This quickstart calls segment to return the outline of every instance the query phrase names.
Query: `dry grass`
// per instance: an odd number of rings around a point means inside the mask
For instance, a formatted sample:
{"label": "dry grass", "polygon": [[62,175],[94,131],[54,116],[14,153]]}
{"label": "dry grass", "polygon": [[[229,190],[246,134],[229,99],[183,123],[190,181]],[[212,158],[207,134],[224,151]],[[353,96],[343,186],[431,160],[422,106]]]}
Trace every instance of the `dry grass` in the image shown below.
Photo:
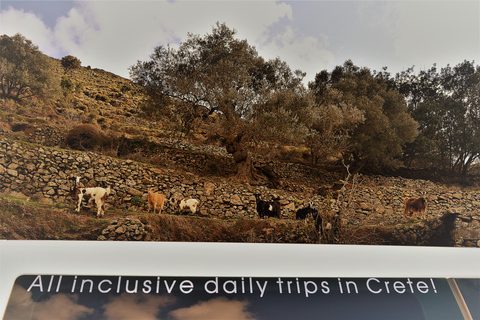
{"label": "dry grass", "polygon": [[345,235],[349,235],[343,239],[345,244],[364,245],[368,245],[372,244],[379,245],[392,245],[392,232],[391,228],[386,227],[382,226],[361,226],[359,227],[352,227],[345,230]]}
{"label": "dry grass", "polygon": [[144,215],[139,219],[145,224],[149,225],[152,232],[152,237],[154,241],[179,241],[202,242],[240,242],[263,243],[317,243],[318,236],[313,225],[295,221],[272,219],[263,220],[259,219],[241,219],[227,220],[188,216],[164,215]]}
{"label": "dry grass", "polygon": [[105,225],[105,221],[98,220],[84,215],[78,215],[73,213],[73,209],[65,208],[57,208],[50,206],[37,203],[30,203],[23,200],[15,200],[4,198],[0,198],[0,239],[17,239],[40,240],[61,239],[74,240],[78,239],[91,240],[96,239],[98,233]]}
{"label": "dry grass", "polygon": [[74,213],[73,206],[57,207],[19,199],[0,197],[0,239],[59,240],[95,240],[110,223],[119,218],[139,218],[148,228],[152,241],[224,242],[289,243],[318,243],[318,235],[313,224],[301,221],[270,219],[237,219],[227,220],[190,216],[183,216],[160,214],[131,213],[108,210],[104,219],[96,218],[93,211],[87,208],[79,213]]}

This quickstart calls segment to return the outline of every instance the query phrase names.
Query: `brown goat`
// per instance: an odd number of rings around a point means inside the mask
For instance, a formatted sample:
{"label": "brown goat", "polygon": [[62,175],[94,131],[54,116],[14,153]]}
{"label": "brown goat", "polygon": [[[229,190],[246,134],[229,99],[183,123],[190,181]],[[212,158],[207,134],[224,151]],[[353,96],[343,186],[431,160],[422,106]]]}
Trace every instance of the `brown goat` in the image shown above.
{"label": "brown goat", "polygon": [[417,198],[411,198],[405,199],[405,207],[403,215],[405,221],[406,219],[406,215],[412,213],[416,213],[418,212],[423,220],[426,218],[427,204],[427,202],[425,198],[421,197]]}
{"label": "brown goat", "polygon": [[153,204],[153,213],[155,214],[156,209],[157,207],[159,208],[159,212],[158,213],[160,214],[164,206],[164,203],[166,199],[164,195],[156,193],[153,192],[151,188],[149,188],[148,191],[148,209],[147,213],[149,213],[151,207]]}

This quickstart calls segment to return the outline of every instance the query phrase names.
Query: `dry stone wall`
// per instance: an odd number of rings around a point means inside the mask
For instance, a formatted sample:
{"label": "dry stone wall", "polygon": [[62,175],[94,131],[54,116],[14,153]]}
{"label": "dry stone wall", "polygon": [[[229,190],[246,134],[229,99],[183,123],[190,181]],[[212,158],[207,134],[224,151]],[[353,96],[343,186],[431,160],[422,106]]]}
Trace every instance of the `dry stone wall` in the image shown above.
{"label": "dry stone wall", "polygon": [[[480,247],[480,192],[474,191],[451,190],[427,180],[416,180],[399,177],[369,176],[359,176],[342,194],[342,196],[332,200],[332,209],[346,211],[350,213],[344,218],[349,225],[373,225],[396,226],[396,232],[394,236],[399,244],[407,244],[415,242],[416,238],[425,238],[426,229],[434,229],[438,231],[447,224],[453,224],[452,230],[455,246],[467,246]],[[428,204],[426,221],[405,226],[403,218],[404,200],[406,198],[425,196]],[[407,223],[413,222],[412,217],[407,217]],[[447,217],[456,217],[450,222]]]}
{"label": "dry stone wall", "polygon": [[[313,201],[316,206],[343,213],[342,218],[344,224],[352,226],[373,225],[393,226],[394,236],[400,244],[410,244],[425,234],[425,230],[440,230],[439,222],[445,215],[454,214],[452,233],[456,246],[480,247],[480,193],[448,190],[429,181],[376,176],[359,176],[337,195],[324,197],[311,191],[316,189],[314,185],[305,192],[290,192],[241,184],[230,181],[210,180],[199,177],[191,173],[158,168],[145,164],[88,153],[39,146],[0,138],[0,193],[18,197],[27,197],[50,203],[71,203],[73,211],[73,201],[70,194],[74,177],[81,176],[83,185],[109,187],[113,190],[107,201],[107,207],[140,212],[146,212],[146,197],[149,186],[169,197],[193,197],[199,199],[201,203],[198,214],[218,218],[258,218],[255,208],[255,193],[260,193],[266,201],[279,195],[282,206],[282,218],[294,218],[294,212],[305,203]],[[423,195],[428,198],[428,214],[426,222],[413,222],[406,226],[402,218],[403,198]],[[172,206],[166,205],[164,213],[176,213]],[[119,231],[124,229],[116,227]]]}
{"label": "dry stone wall", "polygon": [[[68,203],[73,203],[70,193],[75,176],[80,176],[82,184],[88,187],[97,186],[105,187],[110,186],[113,192],[107,199],[107,206],[142,212],[146,210],[146,205],[139,205],[139,199],[146,201],[147,190],[150,186],[156,191],[164,194],[168,197],[193,197],[199,199],[201,203],[199,210],[200,214],[222,218],[243,217],[256,217],[254,192],[260,192],[264,194],[266,199],[272,199],[274,190],[263,188],[253,188],[247,185],[233,184],[203,180],[190,173],[183,173],[166,169],[159,169],[149,165],[135,162],[131,160],[124,160],[107,157],[92,153],[85,153],[45,147],[31,146],[27,144],[0,139],[0,192],[19,197],[28,197],[49,203],[59,202]],[[165,213],[173,213],[174,208],[167,205],[165,209]]]}

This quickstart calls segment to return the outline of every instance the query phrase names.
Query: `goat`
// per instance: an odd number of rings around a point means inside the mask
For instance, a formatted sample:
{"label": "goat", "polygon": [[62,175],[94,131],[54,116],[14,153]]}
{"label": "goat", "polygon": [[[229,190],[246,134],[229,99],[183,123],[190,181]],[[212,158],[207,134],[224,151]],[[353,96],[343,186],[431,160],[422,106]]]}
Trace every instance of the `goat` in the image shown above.
{"label": "goat", "polygon": [[280,219],[281,217],[281,206],[279,200],[280,200],[279,198],[275,198],[275,200],[274,198],[272,203],[271,201],[271,205],[275,216]]}
{"label": "goat", "polygon": [[419,213],[421,218],[425,221],[426,216],[427,206],[427,202],[425,198],[424,197],[420,197],[418,198],[409,198],[405,199],[405,208],[403,214],[404,220],[406,220],[406,216],[408,212],[409,216],[412,213]]}
{"label": "goat", "polygon": [[314,202],[309,202],[308,206],[299,209],[296,213],[296,220],[303,220],[310,216],[314,220],[315,228],[319,233],[320,238],[323,238],[328,230],[332,229],[331,223],[324,219],[323,215],[316,209],[314,207]]}
{"label": "goat", "polygon": [[99,187],[95,187],[87,188],[80,185],[80,177],[76,177],[74,188],[74,197],[78,202],[75,212],[79,212],[81,207],[82,201],[85,199],[87,202],[87,204],[94,203],[97,207],[97,217],[103,216],[105,211],[105,204],[107,196],[109,195],[111,191],[110,187],[104,188]]}
{"label": "goat", "polygon": [[164,195],[158,193],[154,193],[152,188],[148,188],[148,209],[147,213],[149,213],[151,207],[153,204],[153,211],[154,215],[157,207],[158,205],[159,211],[159,215],[163,209],[164,205],[164,203],[166,199]]}
{"label": "goat", "polygon": [[191,198],[190,199],[186,198],[182,199],[170,198],[169,202],[175,205],[178,209],[180,213],[181,213],[188,210],[194,214],[196,212],[197,208],[199,205],[199,200]]}
{"label": "goat", "polygon": [[265,216],[270,217],[275,217],[280,218],[281,216],[281,207],[277,197],[274,201],[265,201],[260,199],[260,195],[259,194],[255,194],[256,202],[256,208],[260,218],[264,218]]}
{"label": "goat", "polygon": [[316,209],[315,212],[312,212],[312,217],[315,223],[315,227],[318,231],[321,238],[325,235],[326,230],[332,229],[331,228],[331,224],[326,221],[324,221],[323,217]]}
{"label": "goat", "polygon": [[313,219],[316,216],[318,216],[318,210],[313,207],[314,206],[313,202],[309,202],[308,206],[305,207],[298,210],[297,209],[296,215],[296,219],[299,220],[303,220],[307,218],[308,216],[312,216]]}

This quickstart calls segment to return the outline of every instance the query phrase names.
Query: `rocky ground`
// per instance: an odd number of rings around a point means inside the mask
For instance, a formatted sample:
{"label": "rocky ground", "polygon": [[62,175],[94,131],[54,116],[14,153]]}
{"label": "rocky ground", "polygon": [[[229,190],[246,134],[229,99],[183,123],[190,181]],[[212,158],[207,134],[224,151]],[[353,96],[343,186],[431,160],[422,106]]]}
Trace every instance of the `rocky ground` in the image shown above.
{"label": "rocky ground", "polygon": [[[33,200],[50,206],[61,207],[65,215],[61,218],[70,217],[72,226],[68,231],[78,228],[77,239],[126,240],[241,241],[256,241],[316,243],[321,242],[383,244],[428,244],[434,233],[446,232],[450,238],[446,245],[480,246],[480,221],[478,213],[480,208],[480,195],[476,191],[444,186],[427,180],[371,175],[357,175],[342,183],[338,183],[334,173],[299,164],[277,162],[274,169],[281,178],[282,189],[271,189],[267,187],[236,183],[217,175],[201,175],[214,157],[228,163],[232,159],[216,154],[208,154],[205,149],[199,150],[192,145],[189,152],[169,146],[169,152],[165,154],[167,163],[176,164],[176,169],[157,167],[131,160],[121,160],[98,154],[72,151],[29,144],[3,139],[1,143],[0,171],[1,179],[0,190],[4,195],[24,200],[22,217],[29,216],[28,201]],[[86,184],[111,186],[114,191],[107,201],[108,210],[105,219],[96,219],[92,211],[83,211],[80,218],[73,213],[73,202],[69,193],[72,183],[71,178],[80,173]],[[163,215],[146,214],[146,189],[152,186],[169,197],[174,195],[197,197],[202,203],[198,214],[194,216],[179,216],[172,207],[166,206]],[[312,222],[295,221],[294,212],[310,201],[324,214],[334,216],[339,219],[343,233],[323,241]],[[261,193],[264,200],[280,196],[282,207],[282,219],[259,219],[255,209],[255,193]],[[403,221],[404,198],[424,196],[428,199],[428,212],[426,222],[413,217]],[[29,238],[20,232],[8,230],[14,220],[8,220],[5,213],[2,234],[13,237]],[[45,238],[70,238],[56,230],[44,235]],[[445,226],[444,217],[454,214],[449,226]],[[89,232],[88,224],[101,224]],[[183,163],[189,164],[178,170]]]}

